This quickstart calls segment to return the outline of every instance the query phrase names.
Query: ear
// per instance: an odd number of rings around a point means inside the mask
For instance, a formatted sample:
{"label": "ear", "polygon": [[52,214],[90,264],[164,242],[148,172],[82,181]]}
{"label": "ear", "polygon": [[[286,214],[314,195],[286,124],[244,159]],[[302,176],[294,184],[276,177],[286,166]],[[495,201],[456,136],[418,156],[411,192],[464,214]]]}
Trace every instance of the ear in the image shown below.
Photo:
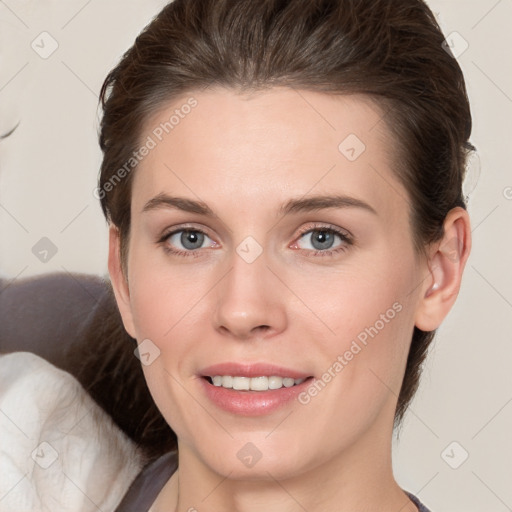
{"label": "ear", "polygon": [[471,233],[469,217],[467,211],[459,206],[449,212],[443,224],[444,234],[441,240],[433,245],[430,251],[427,263],[429,274],[423,283],[419,303],[416,311],[415,326],[424,331],[432,331],[438,328],[452,307],[457,297],[461,283],[463,271],[471,249]]}
{"label": "ear", "polygon": [[127,277],[122,270],[120,244],[120,236],[118,228],[111,224],[109,231],[109,243],[108,266],[109,274],[116,300],[123,322],[125,329],[132,338],[136,338],[131,308],[130,295]]}

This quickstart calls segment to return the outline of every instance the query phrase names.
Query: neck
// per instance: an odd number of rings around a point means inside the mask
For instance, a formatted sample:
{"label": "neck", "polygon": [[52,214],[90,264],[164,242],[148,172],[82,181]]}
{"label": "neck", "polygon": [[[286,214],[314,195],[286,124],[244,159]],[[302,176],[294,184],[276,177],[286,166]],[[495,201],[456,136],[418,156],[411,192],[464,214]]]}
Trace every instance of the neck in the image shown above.
{"label": "neck", "polygon": [[392,432],[384,431],[382,425],[374,424],[358,441],[345,450],[326,460],[290,477],[277,479],[272,476],[272,471],[264,471],[258,479],[234,479],[216,472],[209,467],[187,446],[179,445],[179,469],[165,486],[150,512],[170,511],[181,512],[197,512],[203,510],[211,512],[223,512],[227,510],[239,512],[255,512],[263,509],[267,512],[346,512],[373,510],[384,512],[418,512],[417,508],[395,481],[392,473],[391,454],[391,442]]}

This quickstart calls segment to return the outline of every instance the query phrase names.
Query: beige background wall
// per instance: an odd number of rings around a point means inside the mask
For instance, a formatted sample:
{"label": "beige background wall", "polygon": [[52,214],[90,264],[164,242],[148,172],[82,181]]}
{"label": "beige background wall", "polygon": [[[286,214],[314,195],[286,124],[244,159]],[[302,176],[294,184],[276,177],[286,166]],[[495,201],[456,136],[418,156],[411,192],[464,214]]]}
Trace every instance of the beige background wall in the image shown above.
{"label": "beige background wall", "polygon": [[[395,470],[401,486],[419,496],[434,512],[504,512],[512,509],[512,379],[511,375],[512,345],[511,323],[512,315],[512,176],[509,153],[512,140],[512,73],[510,55],[512,44],[512,0],[429,0],[443,27],[454,47],[467,78],[474,119],[473,143],[478,147],[481,173],[474,164],[468,181],[469,209],[473,222],[474,245],[458,303],[439,332],[425,368],[422,384],[395,450]],[[164,0],[68,0],[6,0],[0,3],[0,134],[20,123],[12,137],[0,142],[0,275],[12,279],[54,271],[76,271],[98,274],[106,273],[107,230],[97,200],[92,196],[101,157],[96,138],[98,120],[97,97],[103,78],[148,20],[165,4]],[[37,244],[50,251],[47,262],[40,261],[32,251]],[[46,236],[52,243],[39,241]]]}

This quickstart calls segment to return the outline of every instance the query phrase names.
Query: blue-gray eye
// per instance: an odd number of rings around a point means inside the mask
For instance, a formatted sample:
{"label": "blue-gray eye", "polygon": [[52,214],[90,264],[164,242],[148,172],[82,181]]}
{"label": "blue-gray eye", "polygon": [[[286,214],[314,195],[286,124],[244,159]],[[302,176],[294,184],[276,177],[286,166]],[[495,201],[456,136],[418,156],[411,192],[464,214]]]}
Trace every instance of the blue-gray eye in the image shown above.
{"label": "blue-gray eye", "polygon": [[[305,233],[301,236],[301,240],[307,237],[311,240],[312,249],[317,250],[324,250],[332,248],[336,237],[343,241],[344,239],[341,235],[332,230],[328,229],[312,229]],[[306,249],[310,249],[310,247],[300,247]]]}
{"label": "blue-gray eye", "polygon": [[168,242],[175,246],[177,242],[176,237],[179,237],[179,242],[185,249],[189,250],[193,250],[201,248],[204,242],[205,238],[205,234],[195,230],[181,230],[173,233],[168,236]]}

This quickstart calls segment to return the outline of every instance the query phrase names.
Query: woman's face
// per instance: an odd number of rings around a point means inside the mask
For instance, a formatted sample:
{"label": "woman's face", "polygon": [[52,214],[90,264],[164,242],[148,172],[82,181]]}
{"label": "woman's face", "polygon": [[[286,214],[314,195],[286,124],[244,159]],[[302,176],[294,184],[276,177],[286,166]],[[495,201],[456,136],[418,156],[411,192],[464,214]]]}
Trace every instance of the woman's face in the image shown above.
{"label": "woman's face", "polygon": [[[243,478],[293,475],[370,450],[374,457],[387,456],[386,449],[427,268],[414,251],[407,193],[393,173],[397,145],[388,132],[380,109],[362,96],[333,96],[279,87],[249,96],[218,88],[200,91],[174,102],[149,120],[141,140],[148,148],[134,173],[128,264],[129,297],[123,312],[125,326],[141,345],[143,368],[154,401],[179,438],[180,449],[220,474]],[[291,379],[308,379],[290,388]],[[231,384],[242,389],[225,389]],[[247,385],[264,390],[247,390]]]}

